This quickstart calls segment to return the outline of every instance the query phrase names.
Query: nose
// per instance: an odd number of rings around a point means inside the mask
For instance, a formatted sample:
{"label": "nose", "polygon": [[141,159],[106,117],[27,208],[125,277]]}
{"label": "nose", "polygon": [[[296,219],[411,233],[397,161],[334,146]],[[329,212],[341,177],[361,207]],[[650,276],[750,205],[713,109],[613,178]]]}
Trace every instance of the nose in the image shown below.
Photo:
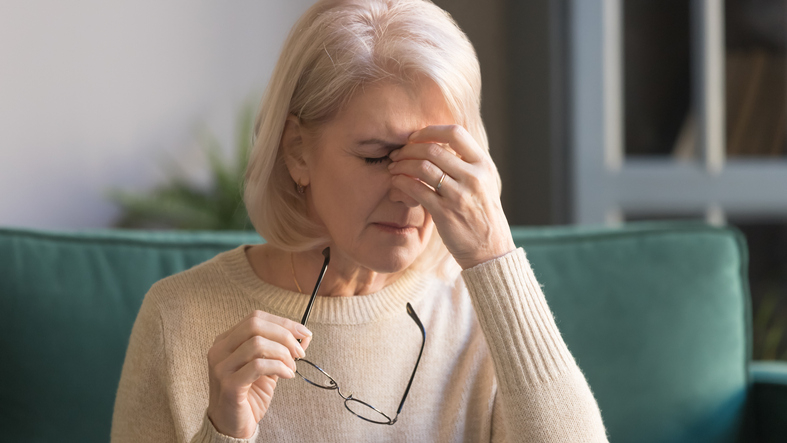
{"label": "nose", "polygon": [[389,196],[390,200],[394,202],[400,202],[404,203],[408,207],[416,207],[420,205],[417,201],[400,189],[391,185],[390,184]]}

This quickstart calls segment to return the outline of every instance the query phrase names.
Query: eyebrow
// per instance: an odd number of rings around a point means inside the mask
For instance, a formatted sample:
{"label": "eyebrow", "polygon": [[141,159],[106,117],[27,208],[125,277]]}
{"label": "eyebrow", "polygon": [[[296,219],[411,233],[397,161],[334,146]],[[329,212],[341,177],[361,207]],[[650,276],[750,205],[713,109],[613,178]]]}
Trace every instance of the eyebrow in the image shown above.
{"label": "eyebrow", "polygon": [[358,146],[371,145],[378,145],[382,147],[387,150],[391,151],[400,148],[405,145],[401,143],[392,142],[380,139],[374,138],[363,140],[358,142]]}

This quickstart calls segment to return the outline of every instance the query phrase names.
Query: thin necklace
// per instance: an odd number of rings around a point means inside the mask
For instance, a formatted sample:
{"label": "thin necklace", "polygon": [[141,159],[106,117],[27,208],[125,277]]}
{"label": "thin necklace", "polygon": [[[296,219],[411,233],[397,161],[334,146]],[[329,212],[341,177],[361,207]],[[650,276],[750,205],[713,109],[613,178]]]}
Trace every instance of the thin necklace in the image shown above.
{"label": "thin necklace", "polygon": [[300,293],[304,293],[303,292],[298,282],[295,274],[294,261],[294,255],[291,251],[291,266],[293,279],[295,284],[297,288]]}

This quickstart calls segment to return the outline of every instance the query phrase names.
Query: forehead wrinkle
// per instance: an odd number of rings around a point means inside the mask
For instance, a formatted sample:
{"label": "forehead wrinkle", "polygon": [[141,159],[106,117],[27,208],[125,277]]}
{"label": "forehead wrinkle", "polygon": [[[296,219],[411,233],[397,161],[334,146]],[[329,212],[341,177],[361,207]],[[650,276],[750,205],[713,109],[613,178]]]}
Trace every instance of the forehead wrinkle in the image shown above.
{"label": "forehead wrinkle", "polygon": [[356,146],[370,145],[375,144],[386,147],[401,147],[406,143],[411,133],[431,124],[454,124],[454,118],[447,106],[440,90],[434,84],[421,84],[414,88],[385,82],[358,85],[360,94],[355,95],[340,117],[357,137],[353,137]]}
{"label": "forehead wrinkle", "polygon": [[389,152],[400,148],[404,146],[404,143],[393,142],[375,138],[363,140],[357,143],[360,146],[372,145],[381,147],[385,150]]}

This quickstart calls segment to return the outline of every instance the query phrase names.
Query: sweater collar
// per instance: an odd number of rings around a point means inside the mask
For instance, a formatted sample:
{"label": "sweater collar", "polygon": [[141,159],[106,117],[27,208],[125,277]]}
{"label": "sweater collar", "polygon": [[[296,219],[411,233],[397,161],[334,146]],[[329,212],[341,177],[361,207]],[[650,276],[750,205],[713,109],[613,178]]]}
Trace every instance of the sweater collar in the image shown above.
{"label": "sweater collar", "polygon": [[[346,297],[331,297],[317,296],[308,323],[341,324],[358,324],[374,322],[395,315],[405,314],[407,302],[412,303],[423,297],[432,288],[433,280],[426,274],[412,270],[407,270],[395,281],[377,292],[365,295]],[[244,252],[250,245],[242,245],[234,249],[223,253],[217,257],[222,269],[232,282],[252,298],[263,303],[263,310],[273,314],[299,321],[308,303],[310,295],[289,291],[261,280],[255,273]]]}

